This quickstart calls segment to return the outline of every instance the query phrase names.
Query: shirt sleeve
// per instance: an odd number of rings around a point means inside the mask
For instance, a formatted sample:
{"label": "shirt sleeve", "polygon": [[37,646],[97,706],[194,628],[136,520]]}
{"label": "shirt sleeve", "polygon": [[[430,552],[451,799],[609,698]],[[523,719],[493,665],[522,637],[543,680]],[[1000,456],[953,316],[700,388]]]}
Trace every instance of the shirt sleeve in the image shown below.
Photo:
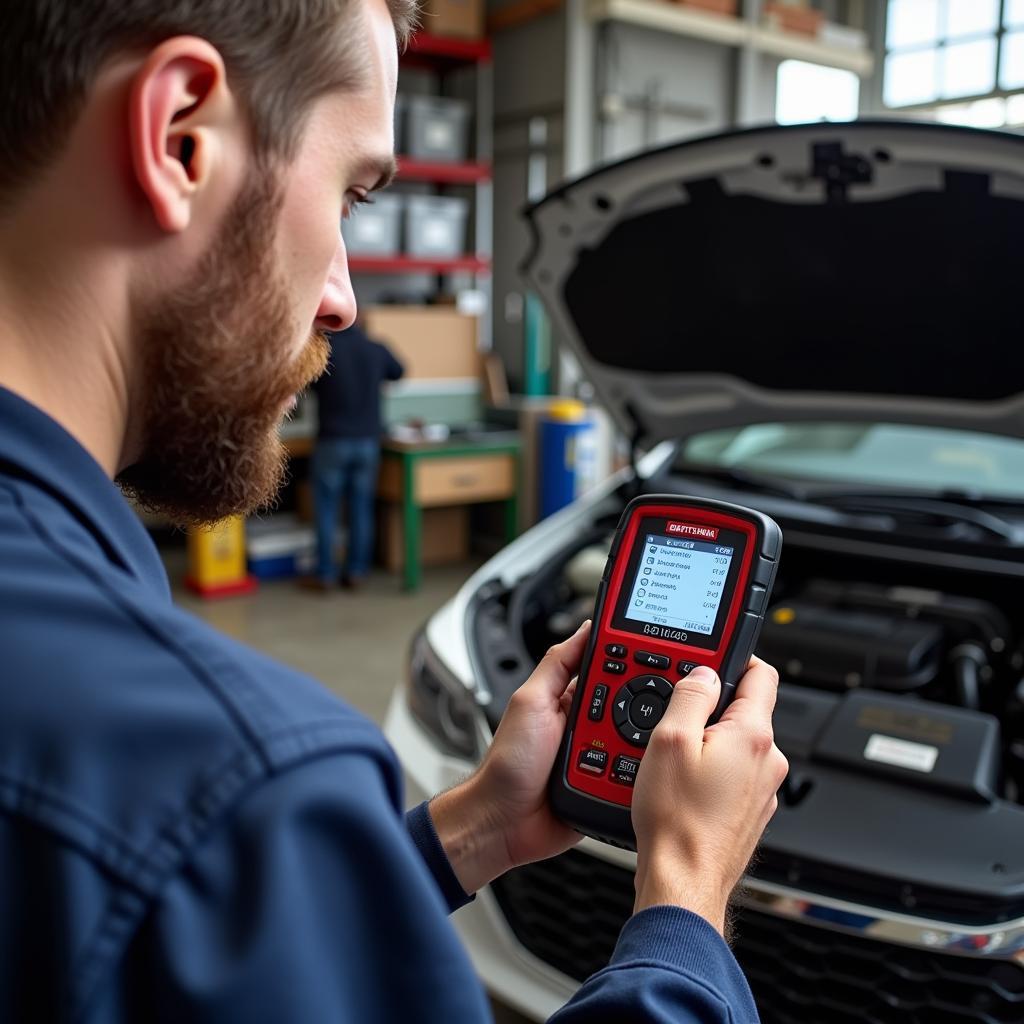
{"label": "shirt sleeve", "polygon": [[332,756],[300,765],[259,785],[173,879],[131,943],[123,966],[116,1019],[219,1024],[265,1021],[361,1022],[477,1024],[491,1019],[485,994],[450,923],[438,888],[412,843],[389,796],[378,765],[354,754]]}
{"label": "shirt sleeve", "polygon": [[386,346],[382,346],[385,354],[385,379],[391,381],[395,381],[400,379],[404,376],[405,370],[404,366]]}
{"label": "shirt sleeve", "polygon": [[549,1019],[548,1024],[619,1024],[624,1021],[651,1024],[757,1024],[759,1018],[747,981],[724,940],[702,917],[674,906],[651,907],[632,917],[623,928],[609,965],[589,978],[567,1004]]}
{"label": "shirt sleeve", "polygon": [[406,824],[409,834],[433,877],[448,907],[448,912],[452,913],[473,900],[475,896],[466,893],[458,879],[444,850],[429,812],[428,802],[423,802],[406,814]]}

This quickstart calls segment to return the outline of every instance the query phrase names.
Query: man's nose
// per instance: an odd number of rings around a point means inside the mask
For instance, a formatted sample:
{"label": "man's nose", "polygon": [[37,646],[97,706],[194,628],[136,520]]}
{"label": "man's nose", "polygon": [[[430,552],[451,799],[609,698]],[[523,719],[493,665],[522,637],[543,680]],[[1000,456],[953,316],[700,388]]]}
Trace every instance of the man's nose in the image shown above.
{"label": "man's nose", "polygon": [[350,278],[347,261],[347,255],[343,241],[339,238],[338,246],[332,261],[328,277],[316,316],[315,325],[317,329],[331,332],[346,330],[356,321],[357,305]]}

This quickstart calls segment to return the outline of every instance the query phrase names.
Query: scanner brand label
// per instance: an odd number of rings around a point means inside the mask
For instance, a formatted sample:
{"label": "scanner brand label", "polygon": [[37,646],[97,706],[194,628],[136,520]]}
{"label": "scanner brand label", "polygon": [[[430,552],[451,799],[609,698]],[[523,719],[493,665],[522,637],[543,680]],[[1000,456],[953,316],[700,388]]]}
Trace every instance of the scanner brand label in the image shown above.
{"label": "scanner brand label", "polygon": [[680,630],[662,626],[649,624],[643,625],[643,633],[650,636],[684,643],[688,640],[688,636],[686,632]]}
{"label": "scanner brand label", "polygon": [[717,540],[719,533],[719,529],[714,527],[690,524],[679,522],[668,522],[665,530],[668,534],[684,536],[710,540]]}

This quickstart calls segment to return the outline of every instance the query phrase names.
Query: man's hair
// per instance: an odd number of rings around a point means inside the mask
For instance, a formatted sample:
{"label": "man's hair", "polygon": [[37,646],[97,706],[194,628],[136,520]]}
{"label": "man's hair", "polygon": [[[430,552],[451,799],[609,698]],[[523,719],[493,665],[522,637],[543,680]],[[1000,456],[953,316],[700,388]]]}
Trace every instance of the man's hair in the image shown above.
{"label": "man's hair", "polygon": [[[119,52],[150,48],[178,34],[203,37],[221,53],[226,65],[229,82],[250,117],[254,147],[259,155],[292,156],[311,102],[329,90],[357,86],[363,72],[367,41],[360,0],[1,0],[3,25],[0,29],[0,205],[51,161],[66,141],[102,64]],[[387,0],[400,48],[404,46],[417,20],[418,0]]]}

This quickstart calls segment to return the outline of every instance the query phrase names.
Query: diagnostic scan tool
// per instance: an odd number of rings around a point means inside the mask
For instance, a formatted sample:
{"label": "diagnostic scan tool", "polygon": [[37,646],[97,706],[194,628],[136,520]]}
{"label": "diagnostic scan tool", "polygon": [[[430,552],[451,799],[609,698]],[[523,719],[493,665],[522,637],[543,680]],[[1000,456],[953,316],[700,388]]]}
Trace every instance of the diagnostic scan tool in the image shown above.
{"label": "diagnostic scan tool", "polygon": [[655,494],[634,499],[621,515],[597,595],[591,634],[580,671],[566,730],[549,786],[553,811],[578,831],[618,846],[636,849],[630,814],[632,790],[646,745],[667,708],[675,682],[701,664],[717,670],[722,682],[721,699],[710,721],[716,721],[731,700],[754,651],[775,577],[783,538],[775,521],[756,511],[715,500]]}

